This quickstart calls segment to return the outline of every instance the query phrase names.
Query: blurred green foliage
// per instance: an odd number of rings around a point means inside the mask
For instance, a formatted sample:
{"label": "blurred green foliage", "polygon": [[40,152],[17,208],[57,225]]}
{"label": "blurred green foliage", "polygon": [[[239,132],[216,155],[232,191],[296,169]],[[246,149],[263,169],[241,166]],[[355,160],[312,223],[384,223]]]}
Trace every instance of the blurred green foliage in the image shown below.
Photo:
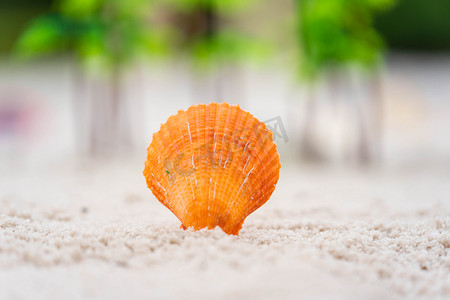
{"label": "blurred green foliage", "polygon": [[419,51],[450,51],[450,0],[402,0],[391,10],[376,17],[375,26],[382,34],[389,46],[396,49]]}
{"label": "blurred green foliage", "polygon": [[[68,52],[74,54],[84,66],[105,69],[128,63],[138,56],[162,56],[172,51],[188,57],[195,66],[205,69],[218,66],[225,61],[234,61],[264,56],[267,46],[230,26],[230,20],[235,13],[249,8],[258,0],[105,0],[55,0],[51,12],[35,18],[21,35],[16,44],[15,51],[22,59]],[[168,21],[164,19],[165,14],[169,15]]]}
{"label": "blurred green foliage", "polygon": [[250,9],[253,3],[254,5],[259,0],[165,0],[164,2],[176,8],[185,12],[190,12],[198,10],[200,8],[205,8],[210,7],[215,10],[225,15],[230,15],[239,12],[243,10]]}
{"label": "blurred green foliage", "polygon": [[393,6],[394,0],[297,0],[297,28],[298,42],[301,54],[301,61],[300,72],[303,78],[312,80],[328,69],[341,67],[352,64],[368,68],[374,67],[379,60],[383,45],[382,39],[373,26],[374,14]]}
{"label": "blurred green foliage", "polygon": [[60,0],[55,2],[52,12],[34,19],[18,40],[15,51],[22,57],[27,58],[64,52],[73,53],[85,66],[89,67],[93,65],[103,70],[125,64],[142,55],[161,55],[167,52],[167,46],[164,38],[161,33],[153,29],[148,23],[149,15],[152,2],[147,0]]}
{"label": "blurred green foliage", "polygon": [[[104,66],[109,67],[129,62],[138,56],[158,56],[167,54],[171,51],[186,56],[197,66],[205,69],[233,61],[245,61],[258,60],[270,54],[273,45],[258,39],[238,27],[236,20],[258,5],[264,5],[264,1],[257,0],[23,0],[1,0],[0,5],[0,52],[10,51],[12,42],[21,34],[16,44],[16,53],[25,58],[71,52],[86,66]],[[390,46],[403,49],[436,50],[450,49],[450,2],[446,0],[404,0],[393,6],[394,0],[293,0],[296,4],[297,26],[296,32],[301,61],[301,73],[304,78],[313,79],[327,69],[354,64],[370,69],[377,65],[384,46],[379,30]],[[35,15],[28,27],[24,25]],[[290,33],[279,32],[286,35]]]}
{"label": "blurred green foliage", "polygon": [[252,8],[254,4],[262,2],[257,0],[164,0],[164,6],[172,17],[172,21],[169,25],[173,34],[171,39],[173,47],[179,53],[188,57],[195,67],[202,70],[218,67],[225,62],[258,60],[266,56],[268,52],[269,45],[253,37],[249,34],[244,32],[240,29],[233,26],[233,17],[238,14]]}
{"label": "blurred green foliage", "polygon": [[196,66],[205,69],[217,67],[226,62],[251,61],[261,60],[268,55],[268,46],[261,41],[256,40],[244,35],[228,30],[222,30],[222,31],[209,38],[199,38],[192,41],[191,45],[188,46],[187,51]]}
{"label": "blurred green foliage", "polygon": [[27,23],[37,15],[41,15],[49,11],[52,0],[0,0],[0,54],[8,54],[13,50],[13,46],[18,36],[25,30]]}

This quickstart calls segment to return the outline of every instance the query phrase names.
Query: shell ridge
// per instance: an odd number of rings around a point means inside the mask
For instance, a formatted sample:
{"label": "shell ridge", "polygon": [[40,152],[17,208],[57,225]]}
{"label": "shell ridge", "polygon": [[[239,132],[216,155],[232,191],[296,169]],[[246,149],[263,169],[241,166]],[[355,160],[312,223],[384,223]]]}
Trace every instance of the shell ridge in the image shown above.
{"label": "shell ridge", "polygon": [[[257,193],[263,191],[262,195],[259,196],[257,202],[261,202],[260,198],[264,201],[261,205],[267,202],[274,190],[279,178],[279,171],[281,166],[279,160],[279,156],[278,152],[276,148],[276,144],[274,142],[274,147],[267,147],[271,148],[265,153],[268,154],[270,149],[274,149],[270,152],[274,154],[269,162],[274,162],[269,164],[269,170],[276,170],[274,178],[269,178],[269,183],[272,182],[274,183],[270,186],[267,183],[267,174],[274,174],[270,171],[265,171],[263,172],[265,180],[264,185],[268,189],[266,194],[265,188],[260,187],[257,189]],[[253,204],[249,209],[248,214],[250,214],[261,206],[255,204],[257,203],[253,203]],[[267,197],[265,197],[266,195],[267,193]]]}
{"label": "shell ridge", "polygon": [[[217,183],[215,175],[216,175],[215,157],[217,144],[216,136],[218,132],[218,127],[220,123],[220,118],[222,110],[222,107],[224,107],[224,105],[220,104],[216,106],[218,107],[216,114],[216,119],[214,125],[214,146],[213,150],[212,163],[214,164],[212,172],[213,172],[214,184],[213,196],[213,200],[215,203],[216,187]],[[220,209],[216,221],[216,223],[214,227],[218,226],[219,221],[221,217],[221,214]]]}
{"label": "shell ridge", "polygon": [[[194,150],[191,131],[190,130],[190,114],[192,113],[192,109],[189,109],[181,115],[180,118],[183,118],[183,124],[186,124],[185,129],[187,126],[187,137],[185,131],[183,131],[184,138],[185,140],[188,136],[189,138],[189,146],[187,150],[186,148],[186,152],[189,148],[189,150],[188,156],[192,157],[191,158],[191,164],[193,164],[193,171],[195,179],[195,165],[193,160],[194,154]],[[192,210],[196,212],[198,212],[198,205],[196,201],[196,198],[195,191],[192,185],[192,178],[185,175],[186,181],[190,183],[189,184],[191,191],[192,195],[192,199],[190,202],[191,204],[187,206],[192,206]],[[187,227],[194,226],[194,224],[192,224],[188,226],[184,225]]]}
{"label": "shell ridge", "polygon": [[[175,128],[177,127],[182,128],[180,125],[183,124],[180,119],[182,119],[186,120],[186,113],[183,109],[178,112],[178,118],[175,117],[177,116],[173,116],[175,122],[177,123],[173,125],[179,125],[177,126],[167,126],[170,128],[169,133],[170,136],[176,136],[176,133],[172,131],[172,127]],[[185,213],[185,215],[179,219],[182,222],[183,226],[187,228],[189,226],[185,226],[183,222],[186,221],[186,218],[189,218],[189,213],[187,209],[187,205],[189,205],[189,199],[185,197],[181,197],[179,200]],[[186,172],[181,172],[180,170],[176,170],[176,172],[180,175],[184,177],[184,180],[186,184],[191,186],[191,182],[192,181],[188,180]],[[185,156],[185,152],[180,152],[180,149],[176,143],[176,145],[177,157],[182,158]],[[180,132],[181,137],[181,141],[184,141],[186,138],[182,129]],[[176,161],[173,162],[176,163]],[[185,202],[188,201],[188,203]]]}
{"label": "shell ridge", "polygon": [[[187,217],[189,214],[186,208],[186,206],[185,199],[180,199],[180,201],[183,207],[183,209],[186,214]],[[177,154],[178,157],[180,157],[183,155],[185,155],[180,152],[180,149],[177,143],[175,143],[175,147]],[[171,127],[169,127],[170,129],[168,130],[170,135],[172,136],[176,136],[174,132],[171,129]],[[187,185],[188,182],[187,177],[185,173],[181,175],[183,176]],[[182,111],[178,113],[184,114],[186,112]],[[178,174],[180,175],[182,174]],[[183,138],[183,135],[182,136]]]}
{"label": "shell ridge", "polygon": [[[243,187],[247,184],[247,188],[249,185],[248,181],[255,167],[254,164],[247,174],[245,171],[247,166],[253,157],[251,151],[247,157],[241,171],[243,176],[245,176],[241,184],[234,197],[233,205],[230,207],[238,206],[238,202],[235,200],[242,201],[244,195],[245,195],[242,191]],[[248,214],[246,214],[247,208],[248,206],[252,205],[250,197],[246,199],[244,213],[240,220],[239,218],[236,227],[235,225],[234,232],[237,234],[242,226],[243,223]],[[254,122],[255,118],[248,112],[244,112],[246,115],[245,122],[242,127],[242,131],[245,132],[249,128],[251,128]],[[247,151],[252,140],[253,134],[253,129],[251,134],[246,136],[249,141],[245,145],[243,150],[241,156],[244,157],[244,155]],[[238,166],[242,164],[243,160],[237,162]],[[241,136],[238,138],[243,139],[243,137]]]}
{"label": "shell ridge", "polygon": [[[255,206],[260,204],[260,199],[264,199],[265,193],[265,189],[267,186],[267,173],[264,166],[263,161],[256,153],[255,157],[256,161],[261,168],[259,174],[262,174],[263,178],[262,182],[261,180],[261,185],[256,185],[258,186],[257,190],[263,191],[261,196],[259,197],[258,197],[257,201],[252,201],[247,209],[250,210]],[[267,148],[266,146],[263,153],[267,152]],[[252,169],[253,170],[255,166],[253,166]],[[248,189],[243,190],[246,192],[247,190]],[[247,185],[247,189],[248,187],[250,185]]]}
{"label": "shell ridge", "polygon": [[[239,124],[237,120],[240,122],[243,111],[235,109],[235,113],[233,114],[233,118],[232,122],[233,126],[231,130],[230,128],[231,133],[229,137],[228,144],[229,148],[227,152],[227,157],[225,162],[223,168],[226,168],[226,165],[230,159],[230,155],[232,160],[233,160],[234,156],[232,148],[233,137],[235,132],[236,127],[237,128],[239,128]],[[229,128],[229,126],[226,127]],[[230,154],[231,152],[231,156]]]}
{"label": "shell ridge", "polygon": [[175,212],[172,203],[167,200],[167,198],[168,194],[166,190],[159,182],[153,173],[150,173],[151,176],[155,179],[155,183],[157,184],[159,188],[163,190],[165,195],[165,200],[164,202],[160,201],[164,205],[169,208],[170,211]]}
{"label": "shell ridge", "polygon": [[[241,187],[241,189],[246,182],[248,184],[241,193],[241,197],[245,194],[250,186],[254,186],[254,184],[249,184],[256,181],[257,191],[263,191],[262,195],[260,195],[257,199],[253,199],[253,194],[249,199],[253,200],[249,204],[243,217],[243,219],[260,206],[266,202],[261,203],[265,196],[265,192],[264,192],[267,187],[267,175],[268,173],[265,169],[264,159],[267,154],[270,153],[271,147],[267,147],[267,141],[263,145],[263,152],[260,156],[258,152],[253,152],[254,162],[252,168],[247,175]],[[257,141],[261,142],[260,134],[267,134],[267,128],[265,124],[258,121],[252,131],[252,135],[255,135]],[[259,180],[255,178],[248,183],[250,176],[255,168],[256,164],[262,170],[259,170],[258,174],[262,174],[263,180]],[[259,130],[254,130],[259,128],[262,124],[262,128]],[[270,132],[269,135],[270,138]]]}
{"label": "shell ridge", "polygon": [[[211,203],[211,192],[213,176],[213,171],[214,167],[213,162],[213,154],[211,154],[210,146],[211,148],[210,142],[205,140],[206,148],[205,150],[209,153],[206,154],[208,159],[207,164],[209,168],[209,177],[210,175],[208,186],[208,191],[207,206],[208,212],[206,218],[206,224],[212,224]],[[215,125],[213,128],[211,125],[211,120],[214,120],[214,126],[216,122],[216,117],[217,105],[211,104],[206,106],[207,113],[205,115],[205,121],[204,119],[205,127],[205,137],[210,138],[211,131],[215,129]]]}
{"label": "shell ridge", "polygon": [[[279,173],[280,167],[279,160],[277,161],[274,159],[279,157],[278,152],[276,152],[276,156],[275,154],[273,160],[278,163],[274,168],[277,172],[276,171],[276,175],[273,180],[274,183],[273,183],[268,192],[268,196],[264,199],[264,193],[260,196],[258,197],[258,201],[253,201],[252,205],[250,206],[246,212],[241,218],[242,221],[244,221],[246,217],[252,213],[261,206],[267,202],[275,189],[275,186],[278,181],[279,177]],[[260,188],[255,191],[250,198],[251,199],[253,200],[254,196],[255,195],[261,192],[261,188]],[[260,204],[262,205],[256,205],[256,203]]]}
{"label": "shell ridge", "polygon": [[[172,128],[176,126],[164,126],[160,131],[162,136],[162,132],[166,131],[169,137],[174,137],[176,136],[172,129]],[[174,139],[174,140],[173,144],[178,157],[181,155],[177,140]],[[179,199],[180,202],[183,210],[187,215],[188,213],[186,206],[185,199]],[[162,149],[168,149],[167,143],[164,143],[160,137],[161,144],[164,148]],[[171,119],[169,119],[168,124],[171,124],[172,122],[177,123],[175,118]],[[158,155],[158,160],[160,160],[160,155]],[[170,157],[169,153],[168,155],[167,153],[167,157]],[[186,177],[185,174],[184,177]]]}
{"label": "shell ridge", "polygon": [[238,125],[239,127],[239,125],[237,121],[238,119],[239,121],[242,114],[242,110],[238,110],[234,108],[236,107],[230,107],[233,112],[231,117],[232,119],[227,121],[232,122],[233,125],[231,129],[229,122],[226,127],[230,129],[230,133],[231,132],[229,136],[224,135],[223,139],[229,138],[226,140],[226,144],[227,142],[229,148],[227,152],[227,156],[223,166],[225,170],[226,166],[230,159],[230,152],[232,161],[234,157],[232,147],[233,136],[236,130],[235,130]]}
{"label": "shell ridge", "polygon": [[[231,207],[233,207],[235,203],[239,198],[238,199],[239,192],[243,184],[245,184],[246,180],[244,178],[244,180],[240,187],[236,193],[235,198],[234,196],[233,201],[230,206]],[[236,163],[236,167],[234,171],[233,176],[234,177],[236,176],[238,171],[239,171],[239,160],[237,160]],[[242,124],[242,130],[245,130],[245,126],[247,125],[248,121],[251,118],[244,118],[245,122],[246,123]],[[241,130],[240,126],[237,127],[239,133]],[[245,111],[243,114],[241,109],[241,114],[239,115],[245,114]],[[240,122],[237,124],[241,125]],[[240,117],[239,122],[241,119]]]}
{"label": "shell ridge", "polygon": [[[228,128],[230,124],[230,119],[232,116],[233,112],[232,108],[228,107],[226,108],[228,108],[228,112],[227,112],[225,128]],[[224,130],[222,138],[222,145],[225,144],[225,139],[227,135],[227,133],[224,128]],[[220,157],[219,162],[218,164],[220,168],[223,157],[222,159],[222,152],[220,152]],[[227,154],[228,156],[228,151]],[[220,150],[222,150],[221,148]]]}
{"label": "shell ridge", "polygon": [[[194,172],[193,172],[195,180],[195,186],[197,186],[197,180],[195,172],[195,165],[194,158],[194,154],[192,151],[191,161]],[[191,132],[190,130],[190,126],[188,121],[186,121],[187,126],[189,135],[189,137],[191,145],[193,145]],[[195,200],[195,196],[194,194],[194,198]]]}
{"label": "shell ridge", "polygon": [[167,195],[167,192],[165,188],[160,184],[158,180],[153,173],[149,174],[155,179],[155,183],[159,186],[158,187],[164,191],[165,195]]}
{"label": "shell ridge", "polygon": [[[223,130],[221,143],[219,147],[219,158],[218,165],[219,171],[222,166],[221,167],[221,163],[223,160],[222,154],[224,150],[226,151],[228,157],[229,153],[230,149],[223,149],[226,144],[225,139],[227,138],[228,132],[226,131],[230,126],[231,120],[233,117],[234,112],[233,107],[225,103],[224,104],[220,104],[221,106],[226,107],[226,113],[225,126],[221,127],[222,123],[221,119],[218,121],[218,125],[221,130]],[[221,227],[223,231],[223,228],[224,224],[222,223],[223,219],[223,215],[224,214],[220,213],[220,217],[218,217],[217,221],[217,225]],[[221,190],[225,190],[223,189],[227,188],[222,185],[218,187]],[[220,181],[222,184],[224,179],[221,175]],[[219,199],[219,201],[224,201],[224,199]],[[227,220],[230,217],[226,216]]]}
{"label": "shell ridge", "polygon": [[[207,177],[210,175],[211,162],[208,159],[209,155],[208,150],[209,152],[209,146],[207,143],[209,130],[209,126],[208,121],[211,117],[211,105],[203,105],[204,111],[204,115],[200,118],[201,132],[201,148],[202,152],[201,154],[202,162],[205,166],[204,175],[204,181],[209,187],[211,179]],[[203,222],[209,226],[209,222],[208,221],[210,213],[209,202],[209,195],[207,196],[205,195],[206,210],[203,218]]]}
{"label": "shell ridge", "polygon": [[244,179],[244,180],[239,189],[237,193],[238,196],[239,194],[239,193],[244,185],[248,181],[249,177],[253,171],[255,167],[254,165],[251,170],[250,169],[249,173],[247,173],[245,178]]}
{"label": "shell ridge", "polygon": [[[162,194],[158,199],[161,203],[168,207],[173,207],[172,203],[167,199],[167,197],[168,193],[166,192],[164,196]],[[154,167],[156,166],[152,165],[151,166],[150,165],[151,169],[150,175],[155,179],[153,180],[160,188],[161,184],[160,185],[159,181],[154,174],[154,171],[156,171]],[[158,162],[158,167],[163,165],[162,164],[161,159],[156,151],[151,151],[155,154],[153,154],[156,158]],[[163,145],[163,141],[161,137],[160,136],[155,134],[153,138],[161,145]]]}
{"label": "shell ridge", "polygon": [[[210,224],[211,215],[210,206],[212,175],[212,169],[211,159],[208,160],[206,166],[211,170],[206,170],[211,172],[209,172],[208,189],[208,197],[206,201],[207,205],[207,210],[208,212],[206,216],[206,224]],[[212,106],[207,104],[206,109],[207,113],[205,113],[205,117],[204,121],[205,127],[205,134],[204,132],[205,137],[209,137],[210,125],[207,121],[212,119],[211,115],[212,115],[210,107]],[[207,146],[208,148],[204,150],[209,151],[209,147],[210,145],[205,145],[205,149]],[[206,141],[203,142],[206,144]],[[207,153],[204,154],[208,155]]]}
{"label": "shell ridge", "polygon": [[[148,187],[150,188],[159,202],[165,206],[171,211],[176,214],[175,209],[172,204],[169,200],[169,192],[165,189],[163,184],[158,179],[154,173],[154,170],[150,164],[146,164],[146,168],[144,171],[145,174],[147,174],[146,179]],[[148,152],[148,157],[152,158],[156,158],[158,162],[157,166],[161,165],[160,159],[156,154],[153,148],[149,147]],[[155,190],[156,187],[156,192]],[[163,193],[164,190],[164,195]]]}
{"label": "shell ridge", "polygon": [[[204,134],[204,129],[203,132],[200,130],[201,126],[200,120],[206,115],[206,106],[201,104],[196,107],[199,108],[193,111],[195,129],[194,133],[197,143],[201,146],[197,146],[194,150],[198,150],[198,154],[194,152],[192,159],[193,166],[194,164],[194,155],[197,155],[196,158],[202,159],[203,157],[205,135]],[[195,188],[197,189],[198,186],[197,171],[199,171],[199,179],[202,185],[204,180],[203,176],[204,172],[201,166],[203,162],[200,160],[198,164],[199,168],[198,169],[194,167]],[[198,225],[197,223],[198,228],[203,227],[203,223],[206,219],[205,218],[206,212],[202,209],[198,218]],[[202,190],[196,190],[199,194],[196,200],[198,205],[202,207],[202,202],[206,201],[203,196]],[[206,127],[205,125],[202,127]]]}
{"label": "shell ridge", "polygon": [[[233,121],[233,127],[231,132],[230,141],[230,148],[235,140],[239,138],[237,135],[240,135],[242,130],[245,129],[246,124],[247,124],[249,119],[247,115],[248,113],[238,108],[237,107],[235,117]],[[231,178],[237,178],[239,172],[240,158],[235,158],[233,154],[230,170],[231,174]],[[232,202],[228,206],[228,216],[233,219],[233,209],[237,200],[242,200],[238,197],[238,193],[234,194],[234,191],[230,191],[230,196],[232,196]]]}
{"label": "shell ridge", "polygon": [[[241,190],[245,183],[247,183],[248,180],[250,175],[253,171],[255,167],[255,161],[252,165],[252,168],[246,175],[245,170],[251,159],[253,158],[253,162],[254,160],[258,160],[257,156],[250,152],[248,155],[246,162],[243,167],[242,172],[245,176],[244,180],[239,189],[237,193],[236,192],[236,197],[238,197]],[[252,140],[256,133],[254,129],[254,127],[249,137],[249,140]],[[244,149],[245,153],[246,152],[248,147],[248,143],[247,143],[245,148]],[[260,161],[256,161],[256,163],[260,163]],[[258,123],[254,125],[257,126]]]}

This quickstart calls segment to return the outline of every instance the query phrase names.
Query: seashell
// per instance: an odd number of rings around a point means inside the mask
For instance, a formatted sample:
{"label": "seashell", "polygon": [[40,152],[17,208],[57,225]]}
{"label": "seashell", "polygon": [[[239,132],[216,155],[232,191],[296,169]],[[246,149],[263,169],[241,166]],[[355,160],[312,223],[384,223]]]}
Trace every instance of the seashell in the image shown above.
{"label": "seashell", "polygon": [[228,234],[238,234],[246,217],[266,202],[274,190],[279,177],[280,163],[278,153],[270,130],[249,113],[244,111],[238,106],[233,106],[226,103],[191,106],[187,111],[180,110],[176,115],[170,117],[153,136],[152,141],[147,151],[148,155],[143,173],[149,187],[158,200],[170,210],[181,222],[184,229],[192,227],[196,230],[204,228],[211,229],[218,226]]}

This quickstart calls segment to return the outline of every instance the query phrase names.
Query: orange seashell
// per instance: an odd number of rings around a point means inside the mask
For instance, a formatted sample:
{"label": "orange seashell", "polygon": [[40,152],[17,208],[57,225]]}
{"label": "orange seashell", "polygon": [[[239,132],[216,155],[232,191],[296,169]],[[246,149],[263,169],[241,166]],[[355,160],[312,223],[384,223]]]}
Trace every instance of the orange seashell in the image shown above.
{"label": "orange seashell", "polygon": [[148,186],[159,201],[175,214],[182,224],[182,228],[192,227],[196,230],[203,228],[211,229],[219,225],[226,234],[238,234],[246,217],[266,202],[274,190],[279,177],[280,162],[278,153],[270,130],[253,116],[239,107],[227,104],[210,103],[212,104],[192,106],[186,111],[181,110],[162,125],[159,131],[153,135],[153,139],[147,151],[148,155],[143,172]]}

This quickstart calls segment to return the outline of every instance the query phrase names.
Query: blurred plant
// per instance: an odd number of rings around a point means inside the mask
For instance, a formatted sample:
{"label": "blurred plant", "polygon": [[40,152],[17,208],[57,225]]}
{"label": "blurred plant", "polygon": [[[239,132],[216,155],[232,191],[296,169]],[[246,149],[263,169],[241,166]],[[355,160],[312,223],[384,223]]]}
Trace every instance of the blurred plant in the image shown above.
{"label": "blurred plant", "polygon": [[[233,26],[233,17],[250,9],[257,0],[168,0],[162,2],[168,12],[173,34],[172,44],[178,54],[187,58],[193,67],[198,73],[209,74],[214,71],[217,75],[225,68],[238,62],[260,59],[266,55],[267,45],[249,35],[244,33],[239,29]],[[220,85],[222,81],[218,76],[215,88],[215,97],[220,99]]]}
{"label": "blurred plant", "polygon": [[164,55],[167,51],[164,34],[160,31],[154,29],[149,23],[151,18],[153,1],[145,0],[56,0],[54,4],[54,12],[36,18],[19,38],[16,47],[16,52],[23,58],[31,58],[59,53],[70,53],[84,72],[99,76],[109,81],[108,103],[102,109],[101,99],[95,99],[105,97],[98,95],[93,99],[91,115],[91,149],[95,152],[103,152],[109,149],[114,149],[118,143],[123,143],[129,133],[119,128],[119,116],[121,103],[121,82],[124,69],[135,63],[137,59],[151,55]]}
{"label": "blurred plant", "polygon": [[[300,75],[302,79],[310,84],[310,90],[313,83],[320,77],[327,74],[331,74],[333,85],[343,85],[342,79],[345,75],[345,70],[352,66],[358,67],[373,74],[380,64],[384,47],[383,40],[373,26],[374,14],[390,8],[396,0],[296,0],[297,35],[300,52]],[[313,99],[309,99],[306,125],[303,140],[303,147],[307,155],[311,157],[320,157],[319,153],[312,144],[311,137],[315,120],[315,104]],[[363,120],[360,112],[360,137],[359,154],[361,162],[368,162],[370,154],[368,149],[367,138],[365,134]],[[375,112],[381,118],[381,106],[380,99],[375,100],[379,102],[374,107]],[[311,90],[311,98],[315,97]],[[376,94],[374,98],[380,98]]]}
{"label": "blurred plant", "polygon": [[450,8],[450,1],[446,0],[434,0],[430,1],[416,0],[410,0],[406,1],[401,1],[390,11],[377,17],[375,21],[376,28],[382,33],[389,46],[397,49],[417,52],[418,51],[437,51],[446,53],[450,52],[450,20],[449,16]]}
{"label": "blurred plant", "polygon": [[297,32],[302,58],[301,74],[308,79],[314,79],[322,73],[332,68],[347,67],[350,63],[370,70],[377,66],[380,60],[384,44],[381,37],[373,27],[374,14],[392,6],[395,0],[297,0],[298,25]]}
{"label": "blurred plant", "polygon": [[114,68],[131,62],[138,56],[152,54],[162,54],[166,50],[163,35],[149,26],[149,21],[151,12],[150,8],[151,1],[143,0],[60,0],[55,2],[55,12],[36,18],[19,39],[17,46],[18,53],[23,57],[32,57],[59,52],[72,52],[80,62],[87,67],[91,65],[100,66],[107,72]]}

